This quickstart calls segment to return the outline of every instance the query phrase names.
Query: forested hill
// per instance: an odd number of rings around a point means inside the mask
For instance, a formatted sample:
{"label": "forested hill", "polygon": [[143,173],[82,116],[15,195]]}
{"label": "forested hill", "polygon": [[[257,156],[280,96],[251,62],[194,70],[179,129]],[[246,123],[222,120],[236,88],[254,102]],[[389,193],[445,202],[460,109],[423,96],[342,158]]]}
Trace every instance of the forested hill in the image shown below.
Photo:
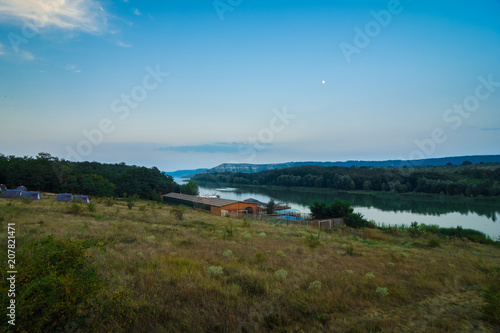
{"label": "forested hill", "polygon": [[175,183],[172,177],[165,175],[156,168],[150,168],[121,164],[105,164],[97,162],[73,162],[62,160],[45,153],[41,153],[34,157],[20,157],[0,155],[0,183],[6,184],[8,188],[24,185],[30,190],[35,190],[58,193],[63,192],[84,194],[104,197],[130,195],[136,194],[143,199],[153,199],[158,200],[160,194],[168,193],[174,191],[179,192],[179,185]]}
{"label": "forested hill", "polygon": [[343,190],[390,191],[401,193],[413,192],[443,194],[447,195],[484,196],[495,196],[500,195],[500,164],[489,164],[473,165],[466,163],[467,165],[456,166],[452,165],[436,167],[397,168],[359,167],[346,168],[342,167],[332,167],[306,166],[264,171],[256,173],[208,173],[195,175],[191,180],[215,182],[222,184],[236,184],[269,185],[292,187],[305,187],[328,188]]}
{"label": "forested hill", "polygon": [[[398,167],[437,166],[443,166],[448,164],[459,165],[467,161],[473,164],[488,163],[500,163],[500,155],[478,155],[476,156],[464,156],[422,159],[418,160],[397,160],[375,161],[371,161],[353,160],[341,162],[318,162],[312,161],[279,163],[273,164],[260,164],[238,163],[225,163],[213,168],[201,171],[200,173],[232,172],[253,173],[269,170],[312,165],[327,167],[333,166],[346,167],[360,167],[364,166],[371,167]],[[194,174],[195,172],[190,173]]]}

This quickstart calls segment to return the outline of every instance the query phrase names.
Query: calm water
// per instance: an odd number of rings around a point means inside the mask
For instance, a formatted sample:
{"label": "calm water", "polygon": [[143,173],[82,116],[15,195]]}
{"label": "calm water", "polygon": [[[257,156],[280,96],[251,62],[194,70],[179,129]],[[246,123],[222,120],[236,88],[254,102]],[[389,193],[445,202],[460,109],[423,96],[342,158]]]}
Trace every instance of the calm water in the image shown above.
{"label": "calm water", "polygon": [[[468,200],[460,197],[452,197],[436,198],[396,195],[378,195],[356,194],[331,190],[274,188],[258,187],[218,185],[214,183],[199,183],[201,195],[216,193],[227,199],[243,200],[253,198],[263,202],[268,202],[271,198],[278,202],[289,203],[291,207],[299,210],[304,213],[310,213],[308,206],[314,200],[332,201],[337,198],[350,202],[356,212],[360,212],[369,220],[374,220],[377,224],[408,225],[415,221],[427,224],[436,224],[443,227],[452,227],[461,226],[465,228],[476,229],[488,235],[493,239],[500,237],[500,225],[496,218],[500,216],[500,209],[499,200],[491,201],[487,199]],[[181,179],[176,179],[177,183],[182,183]]]}

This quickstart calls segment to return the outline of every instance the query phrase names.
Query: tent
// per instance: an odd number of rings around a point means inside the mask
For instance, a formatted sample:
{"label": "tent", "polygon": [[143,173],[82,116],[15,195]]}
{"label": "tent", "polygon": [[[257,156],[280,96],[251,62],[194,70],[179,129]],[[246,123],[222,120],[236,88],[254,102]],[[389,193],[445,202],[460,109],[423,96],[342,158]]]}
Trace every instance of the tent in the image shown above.
{"label": "tent", "polygon": [[13,198],[17,199],[21,198],[22,192],[24,191],[18,190],[7,189],[5,192],[0,195],[0,198]]}
{"label": "tent", "polygon": [[21,186],[17,187],[17,190],[26,191],[28,190],[26,186]]}
{"label": "tent", "polygon": [[21,197],[24,198],[26,198],[32,200],[41,200],[40,193],[37,191],[22,191]]}
{"label": "tent", "polygon": [[89,203],[89,197],[86,195],[76,195],[74,196],[75,200],[83,201],[81,202],[85,203]]}
{"label": "tent", "polygon": [[59,193],[57,197],[53,200],[57,201],[68,202],[72,202],[73,200],[73,195],[70,193]]}

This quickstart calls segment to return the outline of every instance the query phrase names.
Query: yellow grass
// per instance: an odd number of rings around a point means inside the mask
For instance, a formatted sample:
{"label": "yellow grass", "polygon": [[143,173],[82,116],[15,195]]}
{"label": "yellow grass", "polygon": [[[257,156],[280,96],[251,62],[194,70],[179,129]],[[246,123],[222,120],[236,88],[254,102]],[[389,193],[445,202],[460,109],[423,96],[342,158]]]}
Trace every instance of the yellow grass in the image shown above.
{"label": "yellow grass", "polygon": [[[18,246],[51,234],[59,238],[83,241],[92,244],[86,252],[94,258],[100,275],[110,286],[128,291],[130,304],[136,314],[126,326],[107,318],[106,329],[113,326],[113,331],[144,332],[177,332],[181,331],[244,332],[276,331],[293,332],[359,332],[376,331],[399,332],[450,332],[463,331],[496,332],[500,328],[483,320],[481,308],[484,304],[482,291],[491,275],[500,264],[500,251],[498,247],[477,244],[459,239],[439,239],[442,246],[433,248],[426,246],[430,238],[391,234],[376,230],[339,229],[330,233],[321,232],[319,247],[309,246],[308,237],[317,237],[317,230],[294,227],[275,226],[260,222],[223,218],[191,210],[185,211],[182,222],[170,213],[171,206],[139,202],[130,211],[124,202],[116,202],[112,207],[97,201],[95,213],[84,209],[81,215],[68,214],[69,204],[47,199],[30,204],[5,200],[0,201],[0,220],[2,224],[1,247],[6,248],[6,223],[16,222]],[[213,266],[222,266],[222,275],[209,274],[207,270]],[[379,288],[387,288],[388,295],[384,296],[375,292]],[[322,287],[309,287],[316,280]],[[18,269],[22,273],[22,260]]]}

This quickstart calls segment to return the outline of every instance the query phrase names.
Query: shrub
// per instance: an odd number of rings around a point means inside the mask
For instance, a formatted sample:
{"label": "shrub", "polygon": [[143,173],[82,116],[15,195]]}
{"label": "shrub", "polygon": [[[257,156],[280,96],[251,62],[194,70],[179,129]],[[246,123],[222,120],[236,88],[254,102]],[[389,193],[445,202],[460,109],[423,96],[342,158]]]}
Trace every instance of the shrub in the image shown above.
{"label": "shrub", "polygon": [[246,219],[248,218],[243,218],[243,222],[242,227],[246,228],[250,227],[250,220]]}
{"label": "shrub", "polygon": [[104,201],[104,204],[109,207],[113,206],[114,204],[114,200],[110,198],[106,198]]}
{"label": "shrub", "polygon": [[134,206],[134,202],[132,201],[127,201],[127,206],[130,211]]}
{"label": "shrub", "polygon": [[436,238],[433,238],[429,240],[427,246],[433,248],[440,247],[441,245],[440,240]]}
{"label": "shrub", "polygon": [[[118,317],[117,311],[123,311],[124,316],[134,315],[126,304],[127,300],[122,297],[123,303],[117,303],[117,294],[111,291],[108,285],[99,276],[96,267],[92,264],[92,260],[85,253],[85,248],[82,243],[65,239],[58,239],[51,235],[41,240],[28,243],[22,246],[16,254],[23,264],[22,271],[16,278],[16,317],[20,318],[16,323],[16,331],[31,332],[64,332],[66,327],[69,323],[78,328],[73,331],[84,329],[89,331],[112,330],[109,326],[107,330],[104,323],[109,316]],[[6,295],[8,287],[5,273],[1,272],[0,291]],[[94,318],[85,318],[81,313],[92,313]],[[7,307],[8,298],[3,298],[2,307]]]}
{"label": "shrub", "polygon": [[136,201],[139,200],[139,196],[136,194],[127,197],[126,194],[124,196],[127,202],[127,206],[130,210],[131,209],[134,207]]}
{"label": "shrub", "polygon": [[379,297],[384,297],[389,295],[388,289],[386,288],[381,287],[377,287],[376,292],[375,290],[376,295],[381,296]]}
{"label": "shrub", "polygon": [[420,227],[419,226],[418,222],[412,222],[409,228],[409,231],[412,237],[414,237],[418,236],[422,234],[422,231]]}
{"label": "shrub", "polygon": [[87,205],[87,208],[90,213],[91,212],[96,212],[96,207],[95,203],[91,202]]}
{"label": "shrub", "polygon": [[340,218],[340,217],[344,218],[354,211],[351,207],[350,203],[337,199],[335,201],[329,204],[323,201],[315,201],[311,204],[309,208],[310,208],[313,219],[336,218]]}
{"label": "shrub", "polygon": [[284,280],[284,278],[285,280],[288,274],[288,271],[284,270],[285,269],[280,269],[275,272],[275,275],[279,278]]}
{"label": "shrub", "polygon": [[182,221],[183,219],[183,215],[186,210],[187,209],[183,206],[175,206],[171,208],[170,213],[170,214],[175,216],[178,220]]}
{"label": "shrub", "polygon": [[284,258],[286,258],[286,255],[283,251],[279,250],[275,252],[277,253],[276,254]]}
{"label": "shrub", "polygon": [[321,285],[320,281],[317,280],[312,282],[309,285],[308,290],[314,291],[319,290],[321,289]]}
{"label": "shrub", "polygon": [[355,255],[355,253],[353,245],[350,242],[346,248],[345,253],[348,255]]}
{"label": "shrub", "polygon": [[306,244],[311,248],[315,248],[322,244],[321,243],[319,239],[319,237],[315,237],[315,236],[311,234],[306,238],[305,237]]}
{"label": "shrub", "polygon": [[223,268],[220,266],[211,266],[207,268],[207,272],[211,277],[215,277],[219,276],[223,274]]}
{"label": "shrub", "polygon": [[81,204],[77,201],[75,201],[70,205],[68,209],[68,213],[74,215],[78,215],[82,214],[83,208]]}
{"label": "shrub", "polygon": [[223,252],[223,256],[228,257],[232,255],[233,254],[231,250],[226,250]]}
{"label": "shrub", "polygon": [[362,228],[367,226],[367,222],[364,218],[364,216],[360,213],[349,213],[347,217],[344,220],[347,226],[353,228]]}

